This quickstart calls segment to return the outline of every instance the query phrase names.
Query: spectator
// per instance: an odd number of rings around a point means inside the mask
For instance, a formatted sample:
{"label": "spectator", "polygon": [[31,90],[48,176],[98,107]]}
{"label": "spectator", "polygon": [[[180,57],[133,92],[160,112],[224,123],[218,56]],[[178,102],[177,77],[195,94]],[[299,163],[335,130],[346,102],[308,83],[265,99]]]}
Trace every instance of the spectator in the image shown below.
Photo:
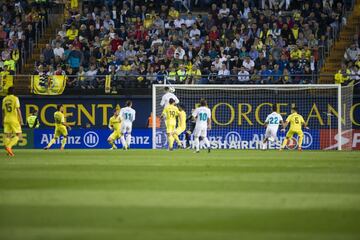
{"label": "spectator", "polygon": [[262,65],[261,67],[261,71],[259,72],[260,76],[260,81],[256,83],[259,84],[267,84],[271,83],[272,73],[273,72],[269,69],[268,69],[266,65]]}
{"label": "spectator", "polygon": [[201,77],[202,73],[201,72],[196,65],[193,65],[192,69],[188,71],[187,70],[187,75],[186,84],[197,84],[201,83]]}
{"label": "spectator", "polygon": [[294,45],[293,49],[290,51],[290,55],[291,61],[296,61],[300,59],[302,55],[302,51],[299,49],[297,45]]}
{"label": "spectator", "polygon": [[56,42],[56,46],[53,51],[54,55],[54,57],[58,56],[59,57],[62,59],[64,59],[64,52],[65,52],[63,47],[60,46],[62,45],[58,42]]}
{"label": "spectator", "polygon": [[70,30],[69,28],[66,32],[66,38],[70,41],[76,40],[75,39],[78,35],[78,31],[79,33],[78,28],[77,30],[75,24],[72,24]]}
{"label": "spectator", "polygon": [[272,84],[276,84],[281,82],[281,78],[283,74],[281,70],[280,71],[279,66],[280,65],[276,64],[275,63],[274,68],[272,71],[272,77],[271,82]]}
{"label": "spectator", "polygon": [[350,61],[357,61],[358,59],[359,53],[360,55],[360,49],[355,45],[357,44],[352,44],[346,51],[344,55],[345,60]]}
{"label": "spectator", "polygon": [[285,84],[290,84],[292,83],[290,74],[287,68],[286,67],[283,71],[283,74],[281,78],[280,79],[280,83]]}
{"label": "spectator", "polygon": [[177,77],[177,82],[181,84],[185,83],[185,82],[187,75],[186,70],[184,65],[180,64],[179,68],[176,73]]}
{"label": "spectator", "polygon": [[246,71],[251,72],[249,73],[253,72],[255,65],[254,61],[250,59],[250,57],[248,56],[244,59],[246,60],[242,63],[244,64],[242,64]]}
{"label": "spectator", "polygon": [[86,89],[87,88],[87,84],[85,76],[86,73],[85,72],[83,66],[79,66],[77,74],[77,86],[82,89]]}
{"label": "spectator", "polygon": [[250,81],[250,75],[248,71],[247,72],[244,66],[241,66],[240,71],[238,73],[238,83],[242,84],[247,83]]}
{"label": "spectator", "polygon": [[229,81],[230,71],[227,69],[226,64],[222,64],[222,66],[220,70],[218,72],[218,80],[224,83],[226,82],[227,84]]}
{"label": "spectator", "polygon": [[77,71],[82,63],[83,58],[83,54],[80,52],[79,48],[74,47],[73,46],[71,50],[70,48],[70,52],[67,58],[67,60],[71,68],[75,69],[75,73]]}

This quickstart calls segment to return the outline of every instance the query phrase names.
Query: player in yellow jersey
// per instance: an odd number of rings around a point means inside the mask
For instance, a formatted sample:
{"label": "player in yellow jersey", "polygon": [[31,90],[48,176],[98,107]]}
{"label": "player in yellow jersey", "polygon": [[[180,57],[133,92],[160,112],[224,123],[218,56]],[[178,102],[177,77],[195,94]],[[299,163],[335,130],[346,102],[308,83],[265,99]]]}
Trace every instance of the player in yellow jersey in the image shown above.
{"label": "player in yellow jersey", "polygon": [[14,88],[9,86],[7,96],[3,98],[2,104],[3,124],[5,137],[4,140],[4,145],[8,155],[10,156],[14,156],[12,149],[13,146],[17,144],[17,143],[22,137],[22,132],[21,125],[23,125],[22,115],[20,109],[20,103],[18,98],[14,94]]}
{"label": "player in yellow jersey", "polygon": [[181,116],[181,120],[180,122],[180,117],[178,117],[178,122],[177,128],[176,128],[174,133],[173,136],[179,147],[183,147],[181,142],[179,138],[179,137],[186,129],[186,118],[187,120],[186,113],[184,108],[181,104],[179,105],[178,106],[179,112],[179,116]]}
{"label": "player in yellow jersey", "polygon": [[182,121],[181,116],[180,114],[179,116],[179,110],[175,105],[175,100],[172,98],[169,99],[169,104],[165,107],[161,116],[164,120],[165,118],[166,129],[168,141],[168,146],[170,151],[174,150],[173,149],[174,140],[174,136],[176,125],[176,123],[177,117],[180,122]]}
{"label": "player in yellow jersey", "polygon": [[283,125],[283,131],[290,123],[290,128],[286,135],[286,137],[283,142],[281,147],[280,150],[284,149],[288,142],[288,140],[292,138],[294,134],[297,134],[299,138],[298,141],[298,150],[301,151],[302,149],[302,145],[303,137],[304,135],[302,130],[302,126],[304,126],[304,128],[309,129],[306,123],[303,118],[299,113],[298,115],[298,111],[296,107],[293,107],[290,114]]}
{"label": "player in yellow jersey", "polygon": [[121,121],[119,115],[119,109],[115,109],[114,111],[114,115],[109,119],[109,128],[114,131],[112,133],[108,138],[108,142],[111,146],[111,148],[109,148],[113,150],[117,148],[114,142],[119,138],[121,137]]}
{"label": "player in yellow jersey", "polygon": [[55,125],[54,138],[52,138],[48,144],[44,149],[44,150],[48,150],[56,141],[59,137],[63,136],[62,140],[61,141],[61,150],[64,150],[65,145],[66,145],[68,133],[67,128],[70,130],[71,130],[71,128],[68,123],[66,123],[64,114],[63,113],[64,109],[62,104],[61,104],[57,106],[57,110],[54,114]]}

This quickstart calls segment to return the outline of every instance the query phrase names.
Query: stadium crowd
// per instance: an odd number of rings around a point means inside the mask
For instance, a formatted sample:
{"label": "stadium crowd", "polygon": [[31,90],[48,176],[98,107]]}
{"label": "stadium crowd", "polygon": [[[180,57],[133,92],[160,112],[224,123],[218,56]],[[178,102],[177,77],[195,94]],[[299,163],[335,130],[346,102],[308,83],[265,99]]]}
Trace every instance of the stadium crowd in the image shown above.
{"label": "stadium crowd", "polygon": [[334,79],[335,77],[335,82],[341,84],[348,84],[352,82],[360,80],[360,32],[357,34],[355,34],[352,42],[350,46],[345,50],[343,62],[340,70],[335,74]]}
{"label": "stadium crowd", "polygon": [[0,63],[0,75],[2,76],[16,73],[19,67],[21,67],[20,61],[24,54],[29,55],[29,42],[35,40],[36,29],[41,27],[38,24],[42,19],[47,20],[47,14],[48,6],[41,1],[29,2],[25,0],[20,1],[14,0],[9,0],[7,1],[1,1],[0,6],[0,52],[1,56]]}
{"label": "stadium crowd", "polygon": [[204,7],[200,10],[201,14],[193,14],[183,1],[124,1],[98,0],[97,4],[91,3],[83,6],[81,11],[74,9],[55,38],[46,47],[36,65],[36,73],[40,75],[69,75],[67,88],[104,88],[105,75],[111,75],[113,89],[137,87],[148,87],[155,83],[162,83],[166,80],[172,83],[213,83],[222,84],[253,83],[264,84],[311,83],[313,79],[312,75],[318,71],[319,47],[326,46],[332,39],[333,33],[339,30],[343,15],[344,0],[321,1],[317,0],[313,1],[307,0],[300,1],[280,0],[199,1]]}

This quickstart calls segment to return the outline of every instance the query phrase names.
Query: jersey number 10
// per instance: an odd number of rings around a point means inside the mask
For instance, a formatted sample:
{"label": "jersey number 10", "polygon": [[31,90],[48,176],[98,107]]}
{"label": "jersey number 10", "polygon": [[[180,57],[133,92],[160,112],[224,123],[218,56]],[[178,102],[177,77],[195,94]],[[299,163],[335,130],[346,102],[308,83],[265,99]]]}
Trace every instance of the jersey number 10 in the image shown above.
{"label": "jersey number 10", "polygon": [[200,120],[201,121],[207,121],[207,114],[205,113],[201,113],[199,114]]}

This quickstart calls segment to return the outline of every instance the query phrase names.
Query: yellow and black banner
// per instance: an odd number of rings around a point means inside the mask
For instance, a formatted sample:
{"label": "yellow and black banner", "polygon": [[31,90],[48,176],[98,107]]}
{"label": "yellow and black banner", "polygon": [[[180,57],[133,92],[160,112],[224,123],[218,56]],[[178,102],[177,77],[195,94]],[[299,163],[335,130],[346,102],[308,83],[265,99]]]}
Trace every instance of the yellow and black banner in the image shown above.
{"label": "yellow and black banner", "polygon": [[65,89],[67,77],[62,75],[55,75],[51,76],[43,75],[33,75],[31,78],[31,87],[32,91],[34,94],[43,95],[61,95]]}
{"label": "yellow and black banner", "polygon": [[111,89],[111,75],[107,75],[105,81],[105,93],[110,93]]}

